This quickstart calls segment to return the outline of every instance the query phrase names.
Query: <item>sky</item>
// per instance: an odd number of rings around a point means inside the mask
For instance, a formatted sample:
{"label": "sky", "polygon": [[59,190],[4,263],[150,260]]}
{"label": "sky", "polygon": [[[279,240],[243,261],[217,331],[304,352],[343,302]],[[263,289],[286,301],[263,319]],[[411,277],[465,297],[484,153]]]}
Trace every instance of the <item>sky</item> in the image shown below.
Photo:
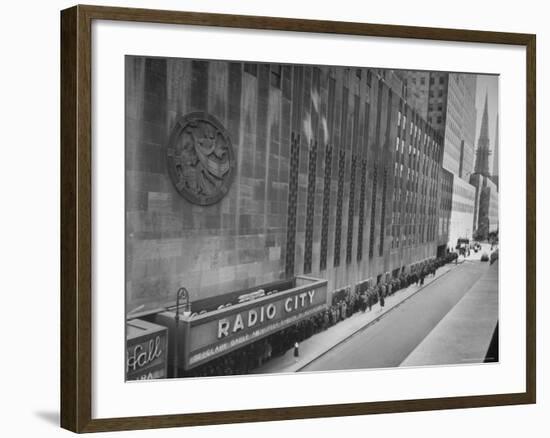
{"label": "sky", "polygon": [[[492,167],[495,141],[496,127],[496,120],[498,112],[498,108],[499,104],[498,100],[499,96],[498,89],[498,76],[494,75],[477,75],[476,98],[477,117],[475,143],[476,149],[480,130],[484,107],[485,97],[486,93],[488,93],[488,106],[490,148],[493,153],[490,157],[489,162],[491,168]],[[494,173],[492,168],[491,169],[491,173]]]}

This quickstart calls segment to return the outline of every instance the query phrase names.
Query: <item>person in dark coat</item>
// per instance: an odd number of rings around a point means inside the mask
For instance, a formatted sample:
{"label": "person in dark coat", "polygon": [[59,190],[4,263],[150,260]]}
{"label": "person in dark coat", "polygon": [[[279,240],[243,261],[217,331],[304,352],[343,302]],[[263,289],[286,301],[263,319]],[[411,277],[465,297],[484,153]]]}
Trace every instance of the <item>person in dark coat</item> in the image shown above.
{"label": "person in dark coat", "polygon": [[384,307],[385,303],[385,291],[384,286],[385,285],[381,284],[378,289],[378,296],[380,304],[380,309],[382,309]]}

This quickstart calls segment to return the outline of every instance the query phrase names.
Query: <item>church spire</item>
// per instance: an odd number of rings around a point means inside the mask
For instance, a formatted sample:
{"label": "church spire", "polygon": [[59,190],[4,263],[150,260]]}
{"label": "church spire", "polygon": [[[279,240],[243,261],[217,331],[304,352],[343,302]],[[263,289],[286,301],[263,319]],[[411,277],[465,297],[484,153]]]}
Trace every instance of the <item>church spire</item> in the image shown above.
{"label": "church spire", "polygon": [[485,104],[484,105],[484,110],[482,118],[482,122],[481,126],[479,139],[478,144],[483,140],[487,140],[489,139],[488,114],[488,92],[486,92]]}
{"label": "church spire", "polygon": [[488,103],[488,92],[486,92],[486,96],[485,100],[484,109],[478,141],[478,147],[476,153],[476,158],[475,173],[477,173],[486,176],[490,176],[489,169],[489,157],[490,153],[489,144],[489,136]]}

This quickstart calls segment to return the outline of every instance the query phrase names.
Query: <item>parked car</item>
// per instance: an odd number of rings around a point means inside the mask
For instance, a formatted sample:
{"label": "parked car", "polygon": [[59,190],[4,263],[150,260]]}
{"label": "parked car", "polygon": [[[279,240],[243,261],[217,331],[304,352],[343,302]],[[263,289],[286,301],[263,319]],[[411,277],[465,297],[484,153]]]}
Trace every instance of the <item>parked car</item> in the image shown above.
{"label": "parked car", "polygon": [[489,261],[489,257],[487,253],[484,252],[481,257],[481,261],[484,262],[485,262]]}

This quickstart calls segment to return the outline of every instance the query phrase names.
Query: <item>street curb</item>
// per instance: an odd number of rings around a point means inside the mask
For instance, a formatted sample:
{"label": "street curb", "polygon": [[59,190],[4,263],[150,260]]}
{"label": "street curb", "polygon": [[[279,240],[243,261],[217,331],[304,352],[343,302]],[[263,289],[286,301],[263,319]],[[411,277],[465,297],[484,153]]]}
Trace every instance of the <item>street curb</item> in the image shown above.
{"label": "street curb", "polygon": [[[314,358],[310,360],[292,372],[299,372],[317,360],[348,340],[359,333],[373,325],[383,318],[385,316],[400,306],[414,296],[420,292],[426,287],[437,281],[443,277],[447,274],[453,270],[449,269],[448,271],[442,274],[431,282],[423,286],[413,293],[399,302],[377,317],[363,326],[354,331],[344,338],[336,343],[320,354]],[[461,264],[465,262],[464,260],[457,264]]]}

